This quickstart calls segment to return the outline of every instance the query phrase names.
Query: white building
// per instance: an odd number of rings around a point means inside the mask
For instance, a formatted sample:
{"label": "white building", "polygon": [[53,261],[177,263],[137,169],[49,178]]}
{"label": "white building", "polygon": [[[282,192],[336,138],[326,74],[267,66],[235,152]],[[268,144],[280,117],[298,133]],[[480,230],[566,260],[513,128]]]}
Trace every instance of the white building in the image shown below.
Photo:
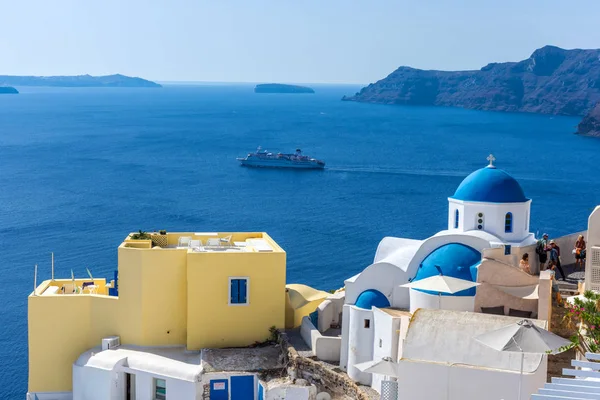
{"label": "white building", "polygon": [[[518,399],[521,386],[521,400],[529,399],[546,381],[547,369],[547,355],[525,353],[523,361],[523,373],[521,374],[521,355],[517,353],[499,352],[476,341],[473,337],[513,324],[521,319],[514,317],[467,312],[430,310],[421,309],[414,314],[405,338],[402,342],[402,357],[399,361],[399,370],[398,385],[401,399],[488,400],[509,400]],[[547,321],[532,320],[539,328],[547,329]]]}
{"label": "white building", "polygon": [[[345,303],[343,307],[340,365],[353,380],[380,389],[379,382],[371,374],[359,372],[353,365],[373,360],[380,356],[399,357],[398,344],[402,331],[407,329],[408,324],[402,324],[402,318],[409,319],[401,310],[413,311],[421,308],[435,308],[464,311],[478,311],[475,306],[476,288],[449,295],[404,288],[401,285],[440,274],[465,280],[476,282],[484,251],[495,248],[510,260],[512,254],[520,255],[524,249],[529,248],[536,243],[534,235],[529,232],[529,225],[531,200],[527,198],[518,182],[507,173],[493,165],[494,157],[490,156],[488,166],[478,170],[467,176],[448,200],[448,228],[424,240],[418,240],[390,237],[384,238],[378,246],[373,263],[359,274],[345,281]],[[507,263],[501,268],[513,268]]]}

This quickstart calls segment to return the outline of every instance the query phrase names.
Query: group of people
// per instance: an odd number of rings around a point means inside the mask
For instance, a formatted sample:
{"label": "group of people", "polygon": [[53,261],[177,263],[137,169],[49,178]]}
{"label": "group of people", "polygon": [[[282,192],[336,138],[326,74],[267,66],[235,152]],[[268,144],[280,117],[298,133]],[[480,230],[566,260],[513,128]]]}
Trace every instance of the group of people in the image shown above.
{"label": "group of people", "polygon": [[[542,237],[536,244],[536,253],[538,257],[540,267],[540,271],[548,269],[559,272],[563,281],[567,279],[562,268],[560,255],[560,247],[556,244],[554,240],[548,240],[548,234],[544,233]],[[575,243],[573,251],[576,259],[576,267],[581,267],[582,269],[585,265],[586,251],[586,243],[583,235],[579,235]],[[524,253],[520,263],[520,268],[524,271],[530,274],[532,273],[529,262],[529,257],[528,253]]]}

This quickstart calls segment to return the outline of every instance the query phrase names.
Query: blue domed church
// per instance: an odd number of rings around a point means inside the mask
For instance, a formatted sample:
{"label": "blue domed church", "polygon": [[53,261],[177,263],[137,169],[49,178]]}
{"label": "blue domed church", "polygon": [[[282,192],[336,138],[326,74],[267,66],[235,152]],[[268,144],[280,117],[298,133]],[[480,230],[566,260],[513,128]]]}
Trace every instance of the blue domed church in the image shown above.
{"label": "blue domed church", "polygon": [[[386,320],[377,316],[384,310],[389,313],[407,309],[411,312],[419,308],[438,308],[451,310],[474,311],[476,289],[472,288],[451,294],[402,287],[402,285],[439,275],[477,282],[478,269],[482,261],[484,250],[495,249],[506,256],[519,255],[519,248],[532,245],[536,241],[534,235],[529,232],[529,224],[531,200],[527,198],[519,183],[507,173],[494,165],[494,158],[491,154],[488,158],[489,165],[475,171],[466,177],[448,200],[448,228],[424,240],[386,237],[379,243],[373,263],[357,275],[345,280],[345,297],[342,321],[342,344],[339,363],[353,380],[370,385],[373,376],[360,371],[353,365],[376,359],[380,348],[400,345],[396,343],[384,343],[385,339],[381,334],[375,335],[378,321]],[[395,336],[391,333],[390,340]]]}

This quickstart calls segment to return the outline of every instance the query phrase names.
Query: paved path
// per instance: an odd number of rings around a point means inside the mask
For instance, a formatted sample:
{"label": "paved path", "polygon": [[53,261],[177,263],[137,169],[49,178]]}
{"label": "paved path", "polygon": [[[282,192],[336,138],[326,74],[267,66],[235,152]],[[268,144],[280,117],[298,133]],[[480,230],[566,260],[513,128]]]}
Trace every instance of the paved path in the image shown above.
{"label": "paved path", "polygon": [[[567,295],[571,295],[577,291],[578,281],[580,280],[584,281],[585,275],[584,268],[576,268],[575,264],[562,266],[566,276],[566,281],[558,280],[559,287],[562,294]],[[557,270],[555,277],[560,280],[560,274]]]}

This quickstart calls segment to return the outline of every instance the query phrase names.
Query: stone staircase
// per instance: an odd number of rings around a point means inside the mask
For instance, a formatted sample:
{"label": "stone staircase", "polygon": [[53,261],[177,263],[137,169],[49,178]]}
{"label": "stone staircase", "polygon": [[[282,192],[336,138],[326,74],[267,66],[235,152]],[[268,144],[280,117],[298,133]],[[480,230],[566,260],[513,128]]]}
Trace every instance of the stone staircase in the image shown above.
{"label": "stone staircase", "polygon": [[[566,276],[566,281],[557,280],[559,287],[561,295],[563,298],[575,295],[577,294],[578,284],[578,280],[584,281],[584,270],[581,268],[576,268],[574,263],[570,265],[562,266]],[[555,276],[558,278],[560,277],[560,273],[557,272]]]}

